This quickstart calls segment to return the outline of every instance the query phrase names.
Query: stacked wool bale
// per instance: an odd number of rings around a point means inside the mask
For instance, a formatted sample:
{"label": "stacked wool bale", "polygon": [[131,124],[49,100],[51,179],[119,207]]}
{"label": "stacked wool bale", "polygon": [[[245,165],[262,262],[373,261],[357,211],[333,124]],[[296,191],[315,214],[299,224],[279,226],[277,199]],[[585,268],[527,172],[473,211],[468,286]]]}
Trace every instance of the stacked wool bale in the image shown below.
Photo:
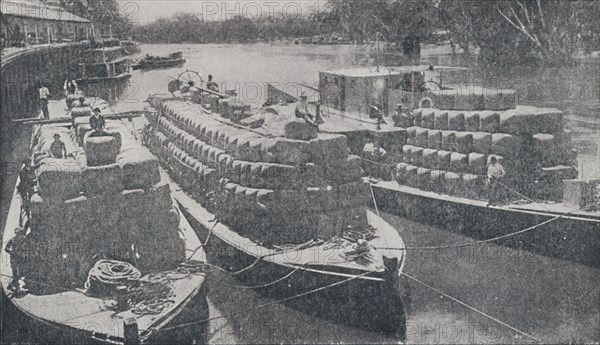
{"label": "stacked wool bale", "polygon": [[[397,166],[399,182],[413,187],[448,193],[473,198],[484,198],[484,181],[490,156],[495,156],[501,161],[507,171],[507,182],[517,184],[523,181],[545,179],[553,182],[560,188],[560,180],[567,178],[576,178],[577,172],[573,166],[575,158],[571,148],[569,133],[562,128],[562,114],[559,110],[520,106],[500,112],[493,110],[470,110],[466,100],[461,100],[454,95],[445,98],[444,102],[453,104],[452,108],[460,110],[418,109],[413,110],[414,126],[407,128],[407,144],[402,148],[403,162]],[[502,96],[495,94],[497,107],[489,106],[490,109],[501,108],[511,104],[512,93],[501,89]],[[485,100],[485,96],[483,100],[477,100],[476,108],[484,108],[494,102]]]}
{"label": "stacked wool bale", "polygon": [[[48,138],[58,131],[66,144],[68,152],[74,154],[75,158],[48,161],[44,158],[37,170],[39,192],[31,198],[31,215],[32,231],[43,237],[49,242],[67,242],[75,244],[79,251],[76,256],[80,267],[91,267],[98,256],[133,262],[142,272],[173,268],[185,259],[185,244],[179,233],[179,216],[172,199],[169,184],[161,180],[157,159],[136,141],[126,127],[107,120],[107,131],[112,134],[104,136],[94,136],[88,131],[83,140],[83,147],[77,148],[75,143],[68,139],[68,129],[60,127],[43,126],[36,144],[33,148],[34,156],[41,155],[48,145]],[[84,283],[86,271],[77,278],[79,283]],[[51,263],[60,257],[47,257]],[[77,125],[70,133],[77,132]],[[78,126],[85,125],[81,120]]]}
{"label": "stacked wool bale", "polygon": [[280,137],[268,137],[240,127],[226,124],[205,113],[200,106],[178,101],[154,99],[151,103],[157,111],[158,130],[150,146],[155,153],[163,155],[186,190],[192,194],[199,189],[205,192],[214,192],[216,197],[214,205],[208,205],[217,216],[242,234],[261,242],[274,244],[301,243],[314,238],[330,238],[349,226],[366,227],[366,212],[363,207],[368,197],[367,187],[361,180],[363,174],[360,158],[348,154],[346,137],[342,135],[320,134],[310,128],[302,121],[291,120],[283,129]]}

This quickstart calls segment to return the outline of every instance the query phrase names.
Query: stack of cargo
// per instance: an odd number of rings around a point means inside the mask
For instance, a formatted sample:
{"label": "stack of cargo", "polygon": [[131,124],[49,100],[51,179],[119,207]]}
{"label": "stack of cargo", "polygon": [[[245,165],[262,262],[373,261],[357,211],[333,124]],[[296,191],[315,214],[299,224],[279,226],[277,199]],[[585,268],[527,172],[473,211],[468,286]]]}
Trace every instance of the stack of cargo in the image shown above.
{"label": "stack of cargo", "polygon": [[[397,179],[399,183],[418,188],[472,198],[484,198],[487,167],[490,157],[496,157],[505,168],[507,175],[505,181],[512,188],[540,195],[541,190],[555,189],[560,192],[561,186],[560,181],[577,177],[576,156],[571,147],[569,132],[564,130],[562,114],[559,110],[515,105],[514,93],[509,90],[501,90],[494,93],[485,89],[477,89],[472,98],[456,93],[441,95],[434,99],[434,104],[445,109],[424,108],[414,110],[411,120],[397,119],[396,124],[413,124],[406,129],[407,139],[402,149],[402,161],[397,164]],[[536,189],[527,190],[535,182]],[[558,197],[557,192],[551,192],[553,197]]]}
{"label": "stack of cargo", "polygon": [[[151,150],[168,162],[183,188],[196,197],[203,198],[208,194],[213,196],[210,210],[222,220],[245,236],[266,244],[279,244],[302,243],[315,238],[328,238],[340,234],[349,227],[367,227],[366,212],[363,208],[369,194],[366,186],[362,181],[363,172],[359,158],[348,154],[346,137],[342,135],[322,134],[310,129],[304,121],[297,122],[291,116],[280,129],[280,133],[268,135],[219,119],[217,114],[206,114],[201,106],[183,102],[156,98],[151,100],[156,112],[153,118],[158,129],[150,143]],[[264,113],[266,124],[281,121],[282,114]],[[223,116],[232,116],[231,108],[244,108],[230,102]]]}
{"label": "stack of cargo", "polygon": [[[161,178],[158,160],[147,149],[137,142],[126,126],[117,121],[106,121],[106,133],[92,133],[86,121],[81,117],[70,130],[64,127],[42,126],[33,147],[33,156],[37,165],[37,193],[31,197],[31,228],[36,237],[47,243],[71,243],[73,248],[59,248],[51,255],[43,256],[46,266],[57,266],[66,256],[76,261],[72,269],[81,268],[74,274],[77,284],[85,282],[87,272],[98,259],[107,258],[130,262],[143,272],[174,268],[185,259],[185,244],[179,233],[179,214],[172,200],[169,184]],[[66,159],[49,158],[47,154],[54,133],[60,134],[70,156]]]}

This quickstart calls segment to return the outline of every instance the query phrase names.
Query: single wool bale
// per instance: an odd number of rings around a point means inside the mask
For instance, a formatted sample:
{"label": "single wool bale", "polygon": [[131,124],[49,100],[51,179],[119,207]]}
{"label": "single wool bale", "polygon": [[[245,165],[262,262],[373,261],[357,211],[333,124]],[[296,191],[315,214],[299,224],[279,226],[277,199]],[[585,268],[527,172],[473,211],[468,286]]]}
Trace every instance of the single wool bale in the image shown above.
{"label": "single wool bale", "polygon": [[402,147],[403,156],[403,160],[404,162],[409,164],[412,163],[412,150],[415,149],[416,149],[416,147],[411,145],[406,145]]}
{"label": "single wool bale", "polygon": [[454,172],[463,173],[468,172],[468,156],[464,154],[458,153],[457,154],[456,152],[451,154],[450,170]]}
{"label": "single wool bale", "polygon": [[411,128],[407,128],[407,144],[410,145],[417,146],[417,130],[420,128],[418,127],[409,127]]}
{"label": "single wool bale", "polygon": [[448,129],[454,131],[465,131],[465,114],[462,112],[455,111],[452,111],[448,112]]}
{"label": "single wool bale", "polygon": [[35,170],[39,189],[40,195],[45,199],[51,202],[61,202],[65,200],[77,197],[83,190],[83,173],[79,164],[74,159],[62,159],[46,158],[39,162],[40,166]]}
{"label": "single wool bale", "polygon": [[447,193],[451,195],[459,195],[462,188],[462,179],[460,175],[456,173],[452,172],[446,172],[444,175],[445,188]]}
{"label": "single wool bale", "polygon": [[431,190],[431,170],[426,168],[418,168],[417,171],[417,179],[418,183],[417,187],[422,189],[425,190]]}
{"label": "single wool bale", "polygon": [[124,189],[122,171],[118,164],[111,164],[113,165],[95,166],[88,166],[83,172],[83,181],[85,194],[89,197],[104,194],[108,194],[121,193]]}
{"label": "single wool bale", "polygon": [[462,177],[462,183],[461,196],[473,199],[478,199],[482,198],[485,194],[485,180],[483,176],[481,176],[470,174],[464,174]]}
{"label": "single wool bale", "polygon": [[441,130],[448,130],[449,128],[449,112],[445,110],[438,110],[435,112],[434,129]]}
{"label": "single wool bale", "polygon": [[422,123],[423,111],[426,109],[414,109],[413,112],[414,121],[413,122],[415,127],[422,127]]}
{"label": "single wool bale", "polygon": [[318,130],[316,126],[308,124],[305,120],[297,118],[285,124],[285,135],[287,139],[304,140],[306,141],[317,138],[318,134]]}
{"label": "single wool bale", "polygon": [[310,142],[301,140],[277,139],[270,142],[266,147],[266,154],[273,157],[273,162],[283,164],[304,164],[310,161],[311,157],[311,151]]}
{"label": "single wool bale", "polygon": [[91,107],[79,107],[75,108],[72,108],[70,112],[71,118],[74,119],[80,117],[88,117],[92,116],[92,111]]}
{"label": "single wool bale", "polygon": [[422,114],[422,118],[421,127],[430,129],[434,129],[435,121],[435,110],[431,109],[424,109]]}
{"label": "single wool bale", "polygon": [[484,96],[484,105],[485,109],[497,111],[502,111],[516,108],[517,99],[515,90],[494,90],[486,89]]}
{"label": "single wool bale", "polygon": [[455,138],[456,142],[456,146],[455,147],[457,152],[468,154],[473,151],[473,134],[468,132],[457,132]]}
{"label": "single wool bale", "polygon": [[438,166],[440,170],[450,170],[451,157],[452,153],[452,152],[442,150],[438,150],[440,151],[437,151],[438,158],[437,160]]}
{"label": "single wool bale", "polygon": [[438,168],[438,151],[433,149],[424,149],[423,152],[423,167],[430,169],[434,169]]}
{"label": "single wool bale", "polygon": [[152,155],[149,151],[142,147],[141,147],[132,154],[128,153],[120,155],[117,159],[118,164],[122,170],[123,176],[123,182],[126,189],[136,189],[138,188],[147,189],[160,182],[161,176],[160,178],[159,162],[157,158]]}
{"label": "single wool bale", "polygon": [[414,165],[418,166],[422,166],[423,164],[423,149],[419,147],[415,147],[412,151],[411,149],[411,163]]}
{"label": "single wool bale", "polygon": [[465,131],[474,132],[479,131],[480,129],[480,114],[476,112],[469,112],[465,113]]}
{"label": "single wool bale", "polygon": [[469,169],[468,169],[470,174],[479,175],[485,175],[487,168],[487,156],[483,154],[479,153],[470,153],[468,157],[468,163]]}
{"label": "single wool bale", "polygon": [[433,149],[437,150],[442,149],[442,132],[439,130],[429,130],[428,133],[428,140],[427,147]]}
{"label": "single wool bale", "polygon": [[490,154],[492,149],[492,134],[484,132],[474,132],[473,135],[473,146],[472,148],[473,152],[484,154]]}
{"label": "single wool bale", "polygon": [[430,185],[430,190],[437,193],[445,193],[445,190],[446,191],[444,178],[445,178],[446,171],[438,170],[432,170],[430,173],[430,180],[429,187]]}
{"label": "single wool bale", "polygon": [[419,184],[418,175],[417,176],[418,167],[413,165],[408,165],[405,170],[405,176],[406,184],[409,186],[418,188]]}
{"label": "single wool bale", "polygon": [[348,153],[347,136],[340,134],[333,134],[321,133],[318,138],[310,140],[310,147],[313,160],[322,162],[326,162],[338,160],[347,157]]}
{"label": "single wool bale", "polygon": [[485,111],[480,113],[480,131],[485,132],[494,133],[499,131],[500,125],[500,114],[496,112],[491,112]]}
{"label": "single wool bale", "polygon": [[521,151],[524,144],[524,138],[521,136],[512,135],[503,133],[493,133],[492,136],[492,148],[491,152],[496,155],[511,157],[518,155]]}
{"label": "single wool bale", "polygon": [[395,168],[395,173],[396,181],[401,184],[404,184],[406,181],[406,168],[407,168],[409,164],[405,163],[398,163]]}
{"label": "single wool bale", "polygon": [[394,114],[392,118],[394,122],[394,126],[396,127],[407,128],[414,126],[414,117],[409,115],[405,113],[400,113],[402,114]]}
{"label": "single wool bale", "polygon": [[119,152],[117,141],[113,136],[96,136],[98,137],[89,136],[84,141],[84,145],[88,166],[97,166],[113,164],[116,162],[116,158]]}
{"label": "single wool bale", "polygon": [[543,167],[550,167],[559,164],[560,151],[556,145],[556,141],[554,135],[540,133],[533,136],[533,149],[537,154]]}
{"label": "single wool bale", "polygon": [[423,128],[419,128],[416,132],[416,146],[423,147],[421,148],[426,148],[428,145],[429,136],[428,135],[428,129]]}
{"label": "single wool bale", "polygon": [[456,147],[456,131],[442,131],[442,149],[448,151],[455,151]]}

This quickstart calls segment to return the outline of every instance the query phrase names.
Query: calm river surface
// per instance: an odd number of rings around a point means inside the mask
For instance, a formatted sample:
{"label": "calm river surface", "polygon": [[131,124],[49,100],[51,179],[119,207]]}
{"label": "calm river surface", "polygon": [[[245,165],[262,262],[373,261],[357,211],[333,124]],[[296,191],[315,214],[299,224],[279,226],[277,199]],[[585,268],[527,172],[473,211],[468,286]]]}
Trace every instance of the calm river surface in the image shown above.
{"label": "calm river surface", "polygon": [[[410,253],[405,272],[414,277],[502,322],[531,335],[545,343],[600,342],[600,269],[562,261],[492,244],[488,244],[460,251],[419,251]],[[144,101],[150,93],[167,93],[167,83],[187,69],[200,72],[203,77],[211,73],[222,88],[235,89],[247,101],[259,106],[266,98],[266,82],[283,85],[301,82],[308,85],[317,85],[319,70],[357,66],[373,66],[374,60],[368,51],[360,51],[351,46],[324,46],[281,44],[256,44],[252,45],[142,45],[142,54],[162,55],[181,50],[187,60],[184,68],[133,73],[132,85],[122,101],[135,103]],[[209,298],[212,316],[235,314],[211,323],[211,343],[390,343],[394,339],[319,319],[280,304],[244,313],[240,310],[273,301],[250,290],[242,290],[221,283],[237,284],[229,278],[217,275],[211,278]],[[600,80],[598,61],[575,68],[538,70],[534,68],[520,67],[508,72],[480,69],[472,57],[451,57],[447,48],[424,49],[420,63],[472,67],[468,79],[486,85],[518,89],[522,101],[567,108],[585,99],[598,99]],[[414,344],[481,343],[531,343],[535,341],[436,292],[415,283],[410,283],[412,297],[408,312],[407,341]],[[599,114],[580,113],[567,115],[567,127],[573,130],[575,144],[580,152],[580,163],[585,165],[585,177],[591,177],[599,171],[595,156],[598,144]],[[387,214],[381,215],[402,233],[407,246],[427,246],[471,242],[470,238]],[[33,341],[29,330],[17,320],[3,318],[4,341]],[[388,64],[410,63],[387,56]]]}

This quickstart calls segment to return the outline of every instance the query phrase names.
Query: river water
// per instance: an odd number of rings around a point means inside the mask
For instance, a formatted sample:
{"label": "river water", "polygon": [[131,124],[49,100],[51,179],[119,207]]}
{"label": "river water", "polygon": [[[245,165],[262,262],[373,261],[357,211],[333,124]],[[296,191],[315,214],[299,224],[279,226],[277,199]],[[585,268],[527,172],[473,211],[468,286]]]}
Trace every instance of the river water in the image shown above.
{"label": "river water", "polygon": [[[534,343],[532,339],[518,333],[517,329],[534,337],[544,343],[600,342],[600,269],[562,261],[492,244],[485,244],[468,250],[410,252],[405,270],[407,274],[437,289],[433,290],[415,282],[410,282],[411,302],[408,308],[407,343],[427,344]],[[266,99],[266,82],[285,86],[297,83],[317,85],[318,71],[333,68],[374,65],[375,59],[369,51],[350,46],[310,46],[287,44],[212,45],[142,45],[142,54],[162,55],[181,50],[188,61],[183,68],[133,73],[130,87],[121,101],[133,104],[143,102],[150,93],[167,93],[167,83],[187,69],[198,72],[204,77],[211,73],[223,89],[236,89],[243,99],[258,106]],[[227,277],[217,275],[210,278],[209,300],[211,316],[229,315],[211,323],[211,343],[394,343],[391,338],[311,316],[280,304],[246,312],[242,310],[273,301],[250,290],[243,290],[230,286],[239,284]],[[576,68],[542,69],[519,67],[510,71],[488,70],[477,66],[475,59],[468,56],[453,57],[445,46],[424,48],[420,63],[472,67],[467,79],[477,83],[519,90],[521,101],[557,106],[567,109],[566,126],[573,131],[574,143],[579,151],[585,177],[600,174],[595,156],[598,144],[599,114],[574,111],[576,103],[599,95],[600,75],[598,60]],[[468,237],[386,214],[381,215],[400,232],[408,247],[472,242]],[[21,321],[3,316],[3,342],[39,342]],[[386,64],[406,64],[415,62],[387,56]],[[476,310],[458,303],[450,297],[458,299]]]}

